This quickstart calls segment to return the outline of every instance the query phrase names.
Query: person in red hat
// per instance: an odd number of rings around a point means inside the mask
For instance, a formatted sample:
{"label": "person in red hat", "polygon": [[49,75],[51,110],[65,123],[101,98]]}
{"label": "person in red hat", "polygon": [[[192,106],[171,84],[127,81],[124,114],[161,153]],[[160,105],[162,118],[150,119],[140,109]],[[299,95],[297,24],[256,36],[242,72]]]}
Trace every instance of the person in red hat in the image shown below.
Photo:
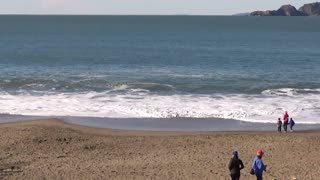
{"label": "person in red hat", "polygon": [[266,164],[265,166],[262,160],[262,157],[264,153],[263,152],[262,150],[257,150],[257,156],[254,158],[253,163],[252,169],[254,170],[254,174],[256,175],[257,179],[258,180],[262,180],[263,178],[263,171],[266,171]]}
{"label": "person in red hat", "polygon": [[229,165],[228,163],[228,167],[230,171],[231,180],[239,180],[240,178],[240,170],[244,168],[244,166],[242,160],[238,158],[238,153],[237,151],[233,151],[233,156],[230,160]]}

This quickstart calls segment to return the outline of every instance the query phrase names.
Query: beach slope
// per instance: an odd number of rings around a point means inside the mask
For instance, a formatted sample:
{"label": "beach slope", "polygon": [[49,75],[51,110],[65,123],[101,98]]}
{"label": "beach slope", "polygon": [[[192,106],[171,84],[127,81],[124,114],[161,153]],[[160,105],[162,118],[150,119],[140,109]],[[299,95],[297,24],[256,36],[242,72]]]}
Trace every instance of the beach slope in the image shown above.
{"label": "beach slope", "polygon": [[0,179],[162,179],[228,179],[228,172],[227,165],[233,150],[239,150],[239,157],[243,160],[245,167],[242,171],[242,179],[256,179],[249,174],[251,163],[257,149],[261,149],[265,151],[264,163],[268,165],[268,171],[264,174],[266,179],[312,179],[317,179],[320,175],[320,132],[301,132],[282,134],[271,132],[214,132],[200,133],[129,131],[91,128],[74,125],[66,124],[61,121],[54,120],[46,120],[4,124],[0,124]]}

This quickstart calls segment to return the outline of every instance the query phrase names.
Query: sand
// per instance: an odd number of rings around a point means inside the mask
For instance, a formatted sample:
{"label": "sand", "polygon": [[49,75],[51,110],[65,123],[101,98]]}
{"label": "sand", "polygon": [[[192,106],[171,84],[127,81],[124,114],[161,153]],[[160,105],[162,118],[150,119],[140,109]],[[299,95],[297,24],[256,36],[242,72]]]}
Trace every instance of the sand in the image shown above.
{"label": "sand", "polygon": [[60,120],[46,120],[4,124],[0,124],[0,179],[157,179],[161,180],[166,179],[229,179],[227,166],[233,150],[237,150],[246,167],[242,170],[241,179],[256,179],[249,173],[252,160],[256,150],[260,148],[265,151],[264,161],[268,166],[268,170],[264,175],[264,179],[320,179],[320,133],[316,131],[310,132],[278,133],[274,132],[204,132],[200,133],[131,131],[103,129],[83,127],[75,125],[65,124]]}

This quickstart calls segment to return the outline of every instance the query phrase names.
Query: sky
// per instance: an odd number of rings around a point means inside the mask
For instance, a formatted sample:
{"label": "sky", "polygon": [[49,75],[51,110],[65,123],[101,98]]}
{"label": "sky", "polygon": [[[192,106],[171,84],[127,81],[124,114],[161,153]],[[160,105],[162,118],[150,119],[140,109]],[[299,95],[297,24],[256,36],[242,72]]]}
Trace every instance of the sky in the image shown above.
{"label": "sky", "polygon": [[92,14],[135,15],[229,15],[237,13],[248,12],[256,10],[270,10],[277,9],[284,4],[290,4],[296,6],[297,9],[304,4],[318,1],[316,0],[0,0],[0,14]]}

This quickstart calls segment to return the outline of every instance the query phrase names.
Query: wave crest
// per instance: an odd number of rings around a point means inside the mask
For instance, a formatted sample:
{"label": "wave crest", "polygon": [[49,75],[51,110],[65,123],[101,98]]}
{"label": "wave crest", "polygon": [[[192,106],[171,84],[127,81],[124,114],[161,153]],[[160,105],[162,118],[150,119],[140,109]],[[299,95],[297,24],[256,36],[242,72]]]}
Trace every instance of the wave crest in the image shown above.
{"label": "wave crest", "polygon": [[[291,89],[268,90],[264,91],[261,95],[235,94],[223,95],[225,94],[203,95],[159,95],[146,92],[138,93],[133,92],[129,93],[116,93],[108,91],[99,93],[95,92],[47,94],[36,95],[26,93],[16,94],[0,93],[0,113],[27,115],[58,116],[80,116],[103,117],[132,118],[157,118],[180,117],[209,118],[213,117],[258,122],[273,122],[282,115],[283,111],[288,111],[290,115],[299,123],[320,123],[320,100],[320,96],[319,89]],[[119,89],[127,88],[124,86]]]}

